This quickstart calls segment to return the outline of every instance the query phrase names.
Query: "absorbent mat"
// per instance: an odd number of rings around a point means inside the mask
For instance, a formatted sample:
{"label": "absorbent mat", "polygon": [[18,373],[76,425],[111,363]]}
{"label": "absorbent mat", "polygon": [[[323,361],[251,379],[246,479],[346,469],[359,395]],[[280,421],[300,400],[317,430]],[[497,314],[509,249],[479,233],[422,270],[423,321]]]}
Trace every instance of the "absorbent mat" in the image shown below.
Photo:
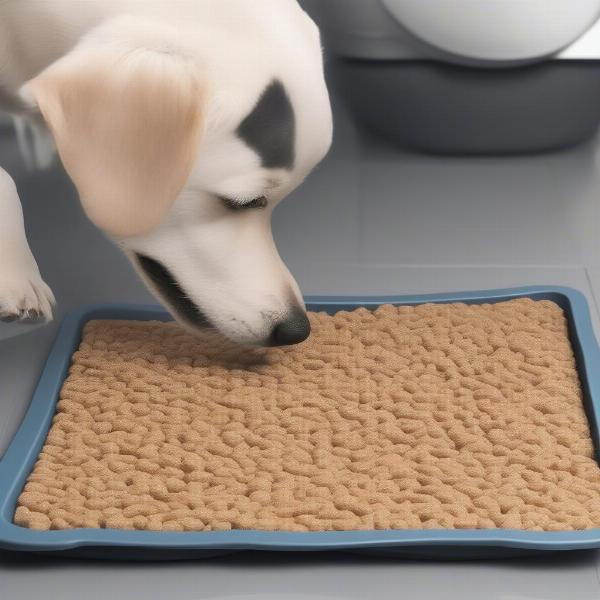
{"label": "absorbent mat", "polygon": [[519,299],[492,304],[432,304],[309,314],[314,333],[303,345],[285,348],[239,348],[217,338],[197,339],[172,323],[133,321],[92,321],[87,324],[62,390],[48,438],[19,498],[14,519],[17,525],[37,529],[110,528],[161,531],[203,531],[237,529],[308,531],[407,529],[517,529],[557,531],[600,527],[600,469],[596,460],[564,312],[554,302]]}

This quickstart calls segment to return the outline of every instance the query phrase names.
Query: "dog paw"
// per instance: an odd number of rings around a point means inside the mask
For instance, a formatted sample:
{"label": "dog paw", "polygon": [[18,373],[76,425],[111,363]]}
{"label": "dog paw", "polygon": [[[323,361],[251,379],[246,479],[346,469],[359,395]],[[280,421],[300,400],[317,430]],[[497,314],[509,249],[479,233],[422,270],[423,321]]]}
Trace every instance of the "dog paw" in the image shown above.
{"label": "dog paw", "polygon": [[39,275],[9,277],[3,276],[0,271],[0,321],[9,322],[31,323],[40,320],[51,321],[55,299],[51,290]]}

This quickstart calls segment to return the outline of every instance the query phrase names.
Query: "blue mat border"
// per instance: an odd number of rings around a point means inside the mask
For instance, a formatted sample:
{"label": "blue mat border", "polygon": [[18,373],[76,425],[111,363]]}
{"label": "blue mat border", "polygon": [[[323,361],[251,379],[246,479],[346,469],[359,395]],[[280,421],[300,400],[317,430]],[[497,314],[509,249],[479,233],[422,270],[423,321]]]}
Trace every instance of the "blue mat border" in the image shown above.
{"label": "blue mat border", "polygon": [[[111,548],[130,551],[133,558],[137,548],[167,553],[177,550],[212,551],[264,550],[274,551],[397,550],[437,548],[453,552],[453,558],[460,557],[461,549],[492,548],[507,548],[537,551],[558,551],[600,548],[600,528],[586,531],[534,532],[515,530],[398,530],[343,532],[294,533],[239,530],[220,532],[190,532],[172,533],[99,529],[83,529],[41,532],[16,526],[12,522],[16,501],[43,445],[55,411],[55,405],[73,353],[80,341],[82,328],[91,319],[129,319],[170,321],[171,317],[161,307],[128,305],[98,305],[84,307],[69,314],[62,323],[24,420],[0,463],[0,548],[19,551],[52,552],[89,548]],[[411,305],[433,302],[440,303],[463,302],[474,304],[491,303],[526,297],[536,300],[552,300],[561,306],[567,314],[571,339],[576,355],[589,420],[596,449],[600,448],[600,349],[594,334],[587,300],[578,290],[552,285],[486,291],[428,295],[394,296],[306,297],[308,309],[333,313],[339,310],[351,310],[359,306],[374,307],[382,304]]]}

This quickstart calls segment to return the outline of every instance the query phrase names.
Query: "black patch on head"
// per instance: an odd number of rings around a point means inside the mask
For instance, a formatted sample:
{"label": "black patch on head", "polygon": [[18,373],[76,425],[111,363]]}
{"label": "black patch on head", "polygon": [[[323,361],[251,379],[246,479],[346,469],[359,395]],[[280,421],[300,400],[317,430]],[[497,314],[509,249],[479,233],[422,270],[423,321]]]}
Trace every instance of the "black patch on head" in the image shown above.
{"label": "black patch on head", "polygon": [[283,84],[275,79],[264,91],[254,109],[244,120],[238,128],[236,133],[247,145],[259,154],[264,168],[279,168],[290,169],[294,166],[295,156],[295,134],[296,127],[294,110]]}
{"label": "black patch on head", "polygon": [[136,254],[136,258],[140,266],[146,275],[176,313],[186,321],[195,326],[209,329],[211,325],[208,319],[199,308],[186,294],[172,274],[166,267],[159,262],[146,256],[142,255]]}

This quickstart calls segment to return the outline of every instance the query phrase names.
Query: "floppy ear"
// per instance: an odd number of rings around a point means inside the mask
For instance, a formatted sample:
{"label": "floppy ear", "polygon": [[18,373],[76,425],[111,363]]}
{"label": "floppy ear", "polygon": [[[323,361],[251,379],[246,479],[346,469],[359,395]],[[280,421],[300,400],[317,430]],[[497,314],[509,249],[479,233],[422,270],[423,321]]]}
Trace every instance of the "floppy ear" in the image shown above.
{"label": "floppy ear", "polygon": [[78,189],[84,209],[90,219],[105,232],[117,237],[136,236],[148,233],[160,224],[184,186],[194,164],[202,130],[203,87],[195,67],[187,58],[171,53],[139,48],[124,54],[115,54],[95,49],[77,49],[26,84],[25,94],[33,97],[52,132],[64,166]]}

